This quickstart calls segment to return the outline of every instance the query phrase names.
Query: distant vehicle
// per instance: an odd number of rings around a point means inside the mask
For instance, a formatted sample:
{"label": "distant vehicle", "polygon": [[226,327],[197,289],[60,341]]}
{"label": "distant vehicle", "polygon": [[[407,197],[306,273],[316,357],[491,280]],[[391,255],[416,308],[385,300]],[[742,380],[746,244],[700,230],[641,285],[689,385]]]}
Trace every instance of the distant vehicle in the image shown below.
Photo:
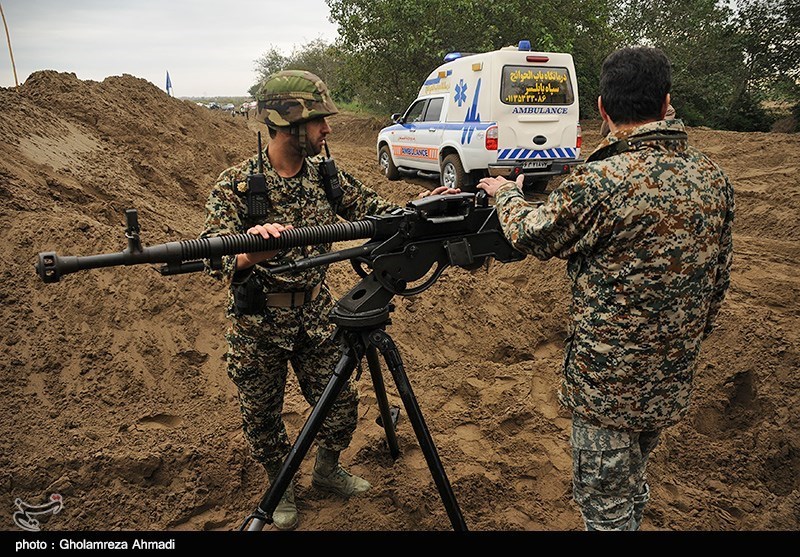
{"label": "distant vehicle", "polygon": [[235,105],[231,103],[228,103],[221,106],[221,109],[227,111],[232,111],[235,109]]}
{"label": "distant vehicle", "polygon": [[249,110],[254,109],[258,106],[256,101],[250,101],[248,102],[244,102],[240,107],[240,112],[244,113],[248,111]]}
{"label": "distant vehicle", "polygon": [[220,105],[219,104],[215,102],[211,102],[206,105],[208,109],[215,110],[220,109]]}
{"label": "distant vehicle", "polygon": [[525,177],[524,187],[543,192],[550,177],[570,172],[573,166],[580,163],[581,131],[578,119],[578,92],[574,63],[570,53],[532,52],[529,41],[520,41],[519,45],[481,54],[452,53],[445,57],[445,63],[433,71],[421,86],[418,97],[403,114],[391,115],[395,124],[381,130],[377,142],[378,163],[389,180],[398,179],[403,171],[439,178],[442,185],[474,191],[479,178],[486,176],[503,176],[513,180],[522,173]]}

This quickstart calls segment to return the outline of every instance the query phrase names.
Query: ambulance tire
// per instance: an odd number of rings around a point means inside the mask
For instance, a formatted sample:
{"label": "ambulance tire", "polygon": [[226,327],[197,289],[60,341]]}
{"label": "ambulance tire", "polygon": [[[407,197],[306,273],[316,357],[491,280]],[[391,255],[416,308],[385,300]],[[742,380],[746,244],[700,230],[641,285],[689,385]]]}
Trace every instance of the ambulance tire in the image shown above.
{"label": "ambulance tire", "polygon": [[463,191],[475,191],[475,185],[467,182],[469,182],[467,173],[465,171],[458,155],[454,153],[446,156],[442,162],[441,173],[441,185],[453,188],[459,188]]}
{"label": "ambulance tire", "polygon": [[394,163],[388,145],[383,145],[379,152],[379,164],[383,172],[387,179],[392,181],[400,179],[400,172]]}

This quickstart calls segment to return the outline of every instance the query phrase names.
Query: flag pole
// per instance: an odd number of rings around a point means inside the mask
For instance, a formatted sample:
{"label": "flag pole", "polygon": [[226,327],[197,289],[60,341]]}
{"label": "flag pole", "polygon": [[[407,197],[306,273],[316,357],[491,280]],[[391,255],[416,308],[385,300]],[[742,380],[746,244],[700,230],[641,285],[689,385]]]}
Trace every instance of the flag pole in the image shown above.
{"label": "flag pole", "polygon": [[19,86],[15,65],[8,28],[2,7],[0,3],[0,15],[2,18],[5,30],[11,60],[15,83],[17,90]]}

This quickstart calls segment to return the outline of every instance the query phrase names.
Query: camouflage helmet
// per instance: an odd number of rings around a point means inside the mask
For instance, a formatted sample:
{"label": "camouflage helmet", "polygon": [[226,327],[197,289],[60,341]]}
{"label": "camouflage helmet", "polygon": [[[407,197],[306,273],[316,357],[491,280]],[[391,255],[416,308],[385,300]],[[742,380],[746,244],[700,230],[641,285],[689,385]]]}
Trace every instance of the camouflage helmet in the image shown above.
{"label": "camouflage helmet", "polygon": [[323,117],[339,113],[324,82],[316,75],[308,71],[292,70],[286,70],[275,73],[264,80],[261,84],[256,95],[257,101],[257,119],[271,127],[285,127],[304,123],[315,118]]}

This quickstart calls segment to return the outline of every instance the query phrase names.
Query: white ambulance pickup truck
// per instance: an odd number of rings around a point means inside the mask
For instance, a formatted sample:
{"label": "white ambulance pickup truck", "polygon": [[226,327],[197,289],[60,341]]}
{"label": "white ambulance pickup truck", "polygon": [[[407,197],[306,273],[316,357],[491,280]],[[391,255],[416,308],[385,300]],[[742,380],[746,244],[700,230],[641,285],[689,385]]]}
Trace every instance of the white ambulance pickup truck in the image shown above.
{"label": "white ambulance pickup truck", "polygon": [[487,176],[505,176],[512,180],[524,173],[526,190],[543,191],[552,176],[569,173],[572,166],[580,163],[581,135],[577,84],[573,59],[568,53],[531,52],[529,41],[521,41],[518,46],[477,54],[450,53],[445,58],[445,63],[432,72],[422,85],[418,97],[403,114],[393,114],[395,124],[380,130],[377,142],[378,161],[386,178],[396,181],[403,171],[429,177],[439,176],[440,184],[473,192],[479,178]]}

